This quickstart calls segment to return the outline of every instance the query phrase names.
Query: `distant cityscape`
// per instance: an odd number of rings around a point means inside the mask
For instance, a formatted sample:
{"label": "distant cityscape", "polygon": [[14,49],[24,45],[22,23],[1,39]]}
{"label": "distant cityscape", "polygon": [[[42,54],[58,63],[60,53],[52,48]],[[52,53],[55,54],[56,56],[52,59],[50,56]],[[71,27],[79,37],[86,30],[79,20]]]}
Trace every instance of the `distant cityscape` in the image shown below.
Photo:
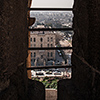
{"label": "distant cityscape", "polygon": [[73,16],[72,12],[67,12],[69,11],[65,12],[67,11],[59,12],[61,11],[57,12],[51,11],[53,12],[36,12],[32,13],[31,11],[30,15],[31,13],[31,17],[35,17],[36,19],[36,23],[31,27],[37,27],[37,25],[43,25],[47,28],[59,28],[72,27],[72,22]]}
{"label": "distant cityscape", "polygon": [[[30,42],[31,47],[72,47],[72,41],[73,31],[41,31],[37,32],[31,32],[30,35]],[[32,13],[31,11],[31,17],[35,17],[36,19],[36,23],[29,28],[71,28],[72,26],[72,22],[73,14],[70,12],[36,12]],[[31,66],[39,66],[58,65],[71,65],[71,56],[72,50],[33,50],[35,51],[31,51]],[[32,77],[43,77],[47,76],[52,77],[59,76],[57,77],[69,76],[71,79],[71,67],[70,69],[66,68],[67,69],[61,68],[56,68],[58,69],[39,70],[33,70],[31,71],[32,75]]]}

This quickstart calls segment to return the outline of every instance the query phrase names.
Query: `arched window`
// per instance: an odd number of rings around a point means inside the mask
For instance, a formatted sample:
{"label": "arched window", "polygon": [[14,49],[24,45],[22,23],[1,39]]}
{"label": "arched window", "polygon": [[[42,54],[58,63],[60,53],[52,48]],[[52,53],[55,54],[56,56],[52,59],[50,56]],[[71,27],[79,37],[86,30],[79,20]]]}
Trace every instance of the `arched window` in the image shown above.
{"label": "arched window", "polygon": [[41,60],[43,57],[43,55],[41,55]]}
{"label": "arched window", "polygon": [[52,58],[53,54],[51,51],[51,56]]}
{"label": "arched window", "polygon": [[53,37],[51,37],[51,41],[53,41]]}
{"label": "arched window", "polygon": [[48,46],[49,48],[49,43]]}
{"label": "arched window", "polygon": [[41,48],[43,46],[41,43]]}
{"label": "arched window", "polygon": [[32,56],[32,51],[31,53],[31,58]]}
{"label": "arched window", "polygon": [[32,38],[30,40],[32,43]]}
{"label": "arched window", "polygon": [[35,63],[35,58],[34,61]]}
{"label": "arched window", "polygon": [[[42,7],[44,6],[41,4],[45,4],[46,3],[46,1],[49,5],[49,7],[50,7],[50,5],[51,3],[51,7],[53,8],[49,8],[46,9],[46,8],[47,7],[42,8],[39,6],[41,8],[36,9],[38,8],[31,8],[29,9],[34,11],[37,10],[37,11],[40,10],[40,15],[39,13],[38,17],[42,17],[44,20],[45,18],[41,16],[45,16],[45,13],[41,14],[41,11],[45,10],[47,11],[51,10],[49,11],[53,11],[57,10],[58,12],[52,14],[52,13],[53,12],[49,13],[48,14],[50,17],[53,17],[49,19],[48,21],[50,20],[52,23],[52,18],[53,19],[53,23],[50,24],[53,24],[51,25],[45,25],[45,21],[41,21],[40,19],[39,23],[43,22],[43,25],[41,26],[41,30],[38,26],[36,29],[34,29],[35,27],[32,29],[29,30],[36,31],[37,31],[41,33],[42,30],[43,32],[43,34],[38,34],[39,36],[39,41],[37,37],[37,36],[33,38],[32,37],[32,41],[33,41],[35,45],[37,43],[38,46],[40,46],[40,48],[36,47],[37,48],[33,47],[35,48],[29,48],[31,51],[31,49],[34,50],[40,50],[42,53],[40,54],[37,53],[39,52],[34,52],[34,59],[36,59],[37,63],[38,61],[37,66],[41,64],[39,63],[40,59],[39,60],[40,56],[41,58],[45,58],[47,56],[47,60],[49,61],[54,59],[55,66],[57,64],[59,64],[59,62],[56,63],[56,59],[54,58],[59,58],[55,55],[57,48],[54,47],[58,47],[62,49],[63,50],[62,48],[64,48],[64,50],[67,48],[63,47],[59,47],[58,44],[61,38],[61,40],[63,39],[62,35],[64,32],[65,38],[66,39],[67,39],[66,37],[68,32],[71,31],[73,31],[73,28],[71,28],[72,22],[71,23],[72,16],[70,12],[69,11],[72,11],[73,9],[69,7],[67,8],[66,9],[66,5],[69,5],[69,1],[70,2],[73,0],[68,0],[68,2],[67,4],[67,0],[55,0],[56,2],[57,2],[56,4],[58,8],[56,8],[52,6],[54,1],[54,0],[50,0],[49,1],[47,0],[48,1],[45,0],[45,3],[44,2],[42,3],[40,3]],[[57,5],[61,3],[58,3],[59,2],[58,1],[62,3],[62,1],[65,1],[62,6],[64,8],[59,8],[62,7]],[[32,0],[36,2],[32,3],[34,4],[32,5],[36,4],[34,3],[39,4],[38,1],[40,0]],[[50,32],[48,31],[53,31],[51,32],[50,33],[54,32],[54,34],[45,35],[48,34],[48,33]],[[46,62],[44,63],[45,66],[45,63],[48,65],[45,67],[50,67],[48,66],[50,62]],[[44,46],[46,45],[42,43],[45,42],[47,47],[45,48]],[[61,65],[61,68],[65,67],[64,68],[66,67],[62,65]],[[36,55],[38,56],[39,55],[39,58],[37,59],[36,56]],[[46,26],[44,28],[43,30],[43,26]],[[54,50],[55,50],[55,52],[51,51]],[[45,33],[44,35],[44,31],[46,31]],[[61,55],[59,53],[59,52],[57,54]],[[43,65],[41,68],[44,67]],[[47,15],[47,14],[46,12],[46,17]],[[47,2],[51,2],[49,3]],[[62,42],[64,42],[63,40]],[[46,52],[46,56],[45,55]],[[68,10],[68,13],[67,12]],[[57,14],[58,13],[60,14]],[[57,16],[59,17],[56,17]],[[61,32],[58,32],[59,31]],[[44,37],[45,36],[47,37]],[[43,49],[45,50],[42,50]],[[44,52],[44,55],[43,53]],[[67,65],[66,66],[67,68]]]}
{"label": "arched window", "polygon": [[34,47],[36,47],[36,44],[34,44]]}
{"label": "arched window", "polygon": [[34,42],[36,42],[36,38],[34,38]]}
{"label": "arched window", "polygon": [[36,57],[36,53],[34,51],[34,57]]}
{"label": "arched window", "polygon": [[43,40],[43,38],[40,38],[41,43]]}
{"label": "arched window", "polygon": [[47,55],[48,55],[49,58],[49,51]]}
{"label": "arched window", "polygon": [[49,41],[49,36],[47,39],[48,43]]}

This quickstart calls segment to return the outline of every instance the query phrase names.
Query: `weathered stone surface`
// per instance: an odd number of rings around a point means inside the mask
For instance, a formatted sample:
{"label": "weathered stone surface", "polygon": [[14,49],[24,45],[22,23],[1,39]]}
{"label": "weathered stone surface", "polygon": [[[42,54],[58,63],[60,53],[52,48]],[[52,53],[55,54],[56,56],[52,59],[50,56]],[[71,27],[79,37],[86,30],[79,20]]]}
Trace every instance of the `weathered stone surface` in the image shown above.
{"label": "weathered stone surface", "polygon": [[[86,98],[85,98],[87,94],[88,93],[84,93],[82,94],[83,91],[80,91],[74,84],[72,80],[60,80],[58,83],[58,100],[86,100]],[[84,97],[84,95],[85,95],[85,96]]]}
{"label": "weathered stone surface", "polygon": [[45,100],[45,87],[42,83],[38,81],[32,80],[29,79],[28,82],[28,100]]}
{"label": "weathered stone surface", "polygon": [[26,66],[25,66],[27,55],[27,0],[16,0],[0,0],[0,100],[24,100],[26,99],[27,87],[27,83]]}
{"label": "weathered stone surface", "polygon": [[46,100],[57,100],[57,90],[55,89],[46,89],[45,92],[45,96],[46,94],[45,99]]}
{"label": "weathered stone surface", "polygon": [[[29,87],[28,84],[26,72],[26,64],[25,66],[27,55],[27,50],[28,44],[27,37],[28,39],[27,28],[27,0],[0,0],[0,100],[27,100],[27,91],[28,93],[28,99],[33,100],[44,100],[44,88],[43,84],[33,81],[29,81]],[[88,65],[83,62],[78,58],[83,58],[83,60],[85,60],[94,68],[98,70],[100,70],[100,44],[99,46],[100,40],[100,1],[98,0],[75,0],[74,7],[74,16],[73,23],[74,21],[73,27],[75,28],[74,33],[75,33],[73,37],[73,50],[72,63],[74,67],[73,70],[73,76],[72,81],[68,80],[63,80],[58,83],[58,94],[59,100],[63,100],[67,99],[72,100],[100,100],[100,74],[99,74],[91,69]],[[77,56],[73,55],[75,54],[79,56]],[[70,91],[68,90],[72,90],[72,92]],[[79,97],[82,96],[83,98]],[[39,94],[40,96],[37,95]]]}
{"label": "weathered stone surface", "polygon": [[3,91],[2,92],[1,94],[0,92],[0,100],[18,100],[18,95],[16,94],[18,94],[16,90],[17,88],[14,86],[12,85],[10,86],[6,89]]}
{"label": "weathered stone surface", "polygon": [[[87,95],[85,95],[86,99],[87,100],[88,98],[91,99],[99,99],[99,96],[95,96],[100,92],[97,92],[99,88],[95,88],[99,86],[98,83],[100,83],[100,79],[98,74],[94,72],[93,71],[91,68],[82,62],[79,58],[74,55],[74,53],[78,55],[81,59],[82,57],[84,61],[85,60],[93,67],[99,70],[99,67],[98,67],[100,63],[99,59],[100,59],[99,53],[100,54],[99,48],[100,50],[100,44],[99,46],[100,40],[100,8],[99,3],[100,5],[100,1],[96,0],[77,0],[75,1],[74,10],[75,8],[74,15],[74,23],[73,27],[75,28],[75,33],[73,39],[73,45],[74,49],[73,51],[72,62],[75,68],[73,68],[73,79],[76,87],[82,91],[83,92],[82,94],[86,93],[86,92],[90,91],[91,92]],[[96,80],[97,76],[99,78]]]}
{"label": "weathered stone surface", "polygon": [[[98,0],[75,0],[74,3],[74,9],[73,14],[74,12],[73,25],[74,30],[73,43],[73,53],[72,57],[73,71],[73,76],[71,81],[72,87],[70,84],[70,87],[69,89],[66,87],[69,87],[68,82],[68,80],[64,80],[61,82],[59,82],[58,88],[59,92],[58,96],[59,98],[64,97],[67,99],[67,97],[71,97],[67,94],[73,95],[73,93],[67,93],[67,91],[71,89],[70,88],[74,91],[75,91],[75,95],[68,99],[71,100],[100,100],[100,74],[96,73],[98,72],[93,71],[92,67],[100,71],[100,66],[99,68],[100,62],[100,44],[99,46],[100,40],[100,1]],[[79,99],[80,96],[84,96],[84,97]],[[75,87],[75,89],[74,88],[72,89],[73,85]],[[90,66],[87,65],[88,63]],[[60,99],[58,100],[63,100],[61,99]],[[86,63],[87,61],[87,64]],[[73,84],[72,83],[73,81]]]}
{"label": "weathered stone surface", "polygon": [[[27,0],[26,1],[24,0],[2,0],[4,1],[0,1],[0,100],[27,100],[27,96],[28,98],[29,96],[32,100],[44,100],[45,90],[45,89],[41,82],[40,84],[39,82],[31,81],[28,82],[28,80],[26,68],[26,61],[28,53],[28,40],[27,21]],[[28,93],[30,94],[27,94]],[[39,94],[41,95],[38,95]],[[29,100],[29,98],[28,99]]]}

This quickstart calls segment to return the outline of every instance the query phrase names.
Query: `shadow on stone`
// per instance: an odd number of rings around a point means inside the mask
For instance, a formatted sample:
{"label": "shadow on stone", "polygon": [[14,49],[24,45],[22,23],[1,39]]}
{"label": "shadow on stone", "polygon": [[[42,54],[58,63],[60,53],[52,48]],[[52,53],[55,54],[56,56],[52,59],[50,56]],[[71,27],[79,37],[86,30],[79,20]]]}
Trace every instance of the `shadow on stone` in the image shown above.
{"label": "shadow on stone", "polygon": [[28,100],[45,100],[45,87],[41,82],[34,80],[29,79],[28,82]]}

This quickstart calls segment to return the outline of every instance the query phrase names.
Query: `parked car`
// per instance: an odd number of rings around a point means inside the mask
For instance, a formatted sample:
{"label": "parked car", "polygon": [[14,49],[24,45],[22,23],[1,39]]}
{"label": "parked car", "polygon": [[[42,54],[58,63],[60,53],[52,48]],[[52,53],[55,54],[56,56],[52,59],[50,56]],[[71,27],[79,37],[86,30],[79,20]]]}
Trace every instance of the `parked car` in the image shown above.
{"label": "parked car", "polygon": [[47,62],[49,66],[50,65],[53,65],[53,62],[55,61],[51,60]]}
{"label": "parked car", "polygon": [[37,70],[36,75],[44,75],[44,73],[40,71],[38,71]]}
{"label": "parked car", "polygon": [[60,54],[59,52],[59,56],[62,56],[61,52]]}
{"label": "parked car", "polygon": [[50,69],[48,70],[51,72],[54,70]]}
{"label": "parked car", "polygon": [[52,74],[52,71],[46,71],[46,74]]}
{"label": "parked car", "polygon": [[58,62],[57,60],[56,65],[61,65],[63,63],[59,61]]}
{"label": "parked car", "polygon": [[60,53],[60,50],[57,50],[58,53]]}
{"label": "parked car", "polygon": [[55,70],[57,71],[54,71],[54,75],[61,75],[61,72],[59,70]]}

